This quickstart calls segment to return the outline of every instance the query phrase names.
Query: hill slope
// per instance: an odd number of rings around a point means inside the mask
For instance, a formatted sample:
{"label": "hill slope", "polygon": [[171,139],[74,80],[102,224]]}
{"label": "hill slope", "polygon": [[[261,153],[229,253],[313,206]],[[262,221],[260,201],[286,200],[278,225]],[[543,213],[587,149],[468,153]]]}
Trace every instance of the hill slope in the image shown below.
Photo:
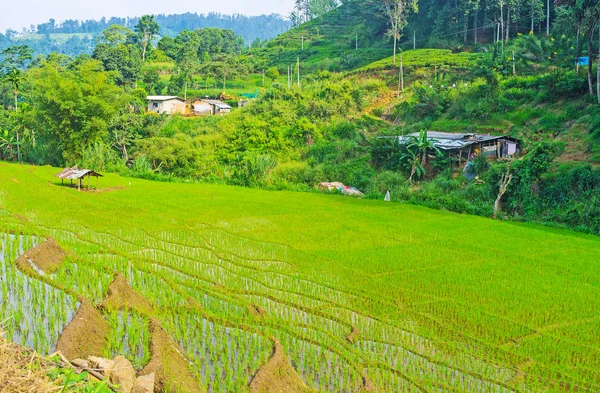
{"label": "hill slope", "polygon": [[[111,272],[118,271],[152,305],[151,315],[194,361],[190,366],[214,392],[244,391],[249,379],[273,352],[268,338],[276,338],[308,386],[329,392],[356,391],[362,386],[375,386],[379,392],[426,391],[432,387],[475,392],[515,390],[550,391],[596,391],[600,386],[600,348],[595,338],[600,325],[597,289],[600,285],[600,240],[594,237],[529,225],[505,223],[411,206],[324,195],[263,191],[223,186],[155,183],[109,175],[100,181],[106,192],[81,192],[52,182],[56,168],[0,164],[2,211],[0,223],[3,232],[24,233],[25,237],[50,235],[79,258],[65,261],[48,282],[80,293],[91,299],[101,299],[111,281]],[[119,320],[129,320],[142,341],[150,329],[144,316],[133,311],[102,310],[114,324],[109,341],[123,346]],[[2,320],[16,308],[30,309],[26,297],[16,297],[0,313]],[[12,259],[5,257],[9,291],[22,290],[14,279]],[[61,296],[51,297],[35,315],[48,315],[49,310],[61,307]],[[18,249],[18,239],[7,238],[5,250]],[[47,327],[32,320],[29,326],[38,335]],[[131,351],[127,357],[143,360],[143,353]],[[93,285],[81,284],[84,274]]]}

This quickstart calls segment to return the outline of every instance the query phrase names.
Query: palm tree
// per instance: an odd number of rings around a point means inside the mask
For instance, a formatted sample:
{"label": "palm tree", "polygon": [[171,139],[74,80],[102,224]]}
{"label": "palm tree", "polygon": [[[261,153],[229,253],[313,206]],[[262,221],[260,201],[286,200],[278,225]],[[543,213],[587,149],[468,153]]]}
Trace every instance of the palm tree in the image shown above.
{"label": "palm tree", "polygon": [[[22,73],[18,68],[14,68],[7,73],[5,77],[8,82],[12,84],[13,88],[14,97],[15,103],[15,112],[19,111],[18,110],[18,98],[20,86],[23,79]],[[16,135],[17,157],[18,161],[21,161],[19,133],[16,127]]]}
{"label": "palm tree", "polygon": [[14,68],[7,73],[5,77],[8,82],[12,84],[13,88],[14,97],[15,103],[15,111],[19,110],[18,109],[18,97],[19,93],[20,85],[23,79],[22,72],[18,69]]}

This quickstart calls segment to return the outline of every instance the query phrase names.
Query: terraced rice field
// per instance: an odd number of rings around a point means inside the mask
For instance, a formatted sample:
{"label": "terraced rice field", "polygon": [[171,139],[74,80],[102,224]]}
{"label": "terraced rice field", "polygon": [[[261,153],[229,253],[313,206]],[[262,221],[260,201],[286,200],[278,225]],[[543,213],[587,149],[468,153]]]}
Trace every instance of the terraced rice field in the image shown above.
{"label": "terraced rice field", "polygon": [[[82,192],[57,185],[54,168],[0,164],[0,319],[12,340],[48,354],[58,348],[72,356],[124,354],[138,370],[159,370],[164,391],[265,392],[279,384],[291,392],[535,392],[600,391],[600,238],[540,227],[502,222],[403,205],[315,194],[263,191],[212,185],[155,183],[109,175],[100,181],[106,192]],[[67,253],[59,263],[44,269],[37,265],[34,246],[44,245],[49,236]],[[96,338],[83,341],[77,315],[84,315]]]}

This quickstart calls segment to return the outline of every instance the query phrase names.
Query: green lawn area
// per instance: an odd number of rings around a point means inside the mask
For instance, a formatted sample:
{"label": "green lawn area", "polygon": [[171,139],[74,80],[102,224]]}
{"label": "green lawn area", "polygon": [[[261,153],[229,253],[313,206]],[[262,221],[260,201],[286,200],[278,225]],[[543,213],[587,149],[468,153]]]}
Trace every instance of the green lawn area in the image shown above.
{"label": "green lawn area", "polygon": [[[307,385],[330,392],[342,392],[360,387],[363,375],[382,392],[448,390],[457,391],[599,391],[600,385],[600,342],[595,338],[600,332],[600,238],[572,232],[432,210],[414,206],[315,193],[274,192],[208,184],[157,183],[109,174],[99,180],[104,192],[82,192],[59,185],[56,168],[0,163],[0,231],[54,237],[57,242],[80,257],[61,268],[54,279],[83,295],[98,302],[107,288],[106,271],[119,271],[154,307],[153,315],[188,354],[203,358],[185,336],[199,330],[202,320],[239,329],[226,335],[244,341],[246,332],[279,340]],[[196,315],[177,311],[172,305],[186,305],[188,296],[203,304],[203,311]],[[266,311],[261,319],[247,313],[250,304]],[[74,271],[84,272],[90,288],[80,284]],[[264,345],[256,342],[257,359],[264,359]],[[233,365],[228,375],[249,377]],[[352,329],[360,332],[354,340],[345,339]],[[213,386],[215,392],[227,391]]]}

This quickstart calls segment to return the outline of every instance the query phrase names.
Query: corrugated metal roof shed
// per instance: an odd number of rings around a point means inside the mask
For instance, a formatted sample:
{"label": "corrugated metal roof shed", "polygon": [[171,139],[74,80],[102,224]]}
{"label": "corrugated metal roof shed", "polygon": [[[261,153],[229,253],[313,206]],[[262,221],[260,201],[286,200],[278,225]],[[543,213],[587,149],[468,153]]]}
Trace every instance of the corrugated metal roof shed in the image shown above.
{"label": "corrugated metal roof shed", "polygon": [[208,103],[217,107],[220,109],[232,109],[232,107],[225,103],[221,101],[217,100],[204,99],[200,101],[202,101]]}
{"label": "corrugated metal roof shed", "polygon": [[[470,145],[479,143],[504,139],[514,140],[514,138],[505,136],[498,136],[479,134],[447,133],[431,131],[427,133],[427,140],[435,140],[435,146],[440,149],[445,150],[450,150],[461,149]],[[398,137],[399,143],[408,143],[412,141],[414,136],[418,138],[420,135],[419,131],[405,136]]]}
{"label": "corrugated metal roof shed", "polygon": [[176,96],[147,96],[147,100],[150,101],[166,101],[176,99],[181,101],[185,101],[184,99]]}
{"label": "corrugated metal roof shed", "polygon": [[81,179],[86,176],[103,177],[102,175],[94,171],[86,169],[71,168],[67,168],[54,176],[59,177],[57,178],[72,180]]}

